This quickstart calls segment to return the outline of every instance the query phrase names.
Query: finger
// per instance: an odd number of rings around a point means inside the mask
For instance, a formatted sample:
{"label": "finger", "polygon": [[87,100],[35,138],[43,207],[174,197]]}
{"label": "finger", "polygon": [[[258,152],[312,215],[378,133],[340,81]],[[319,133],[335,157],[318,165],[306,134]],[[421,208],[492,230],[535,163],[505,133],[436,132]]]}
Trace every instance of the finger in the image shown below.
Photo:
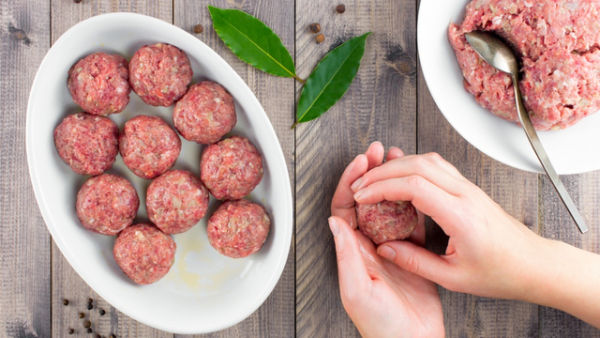
{"label": "finger", "polygon": [[360,190],[354,194],[354,198],[357,203],[366,204],[374,204],[385,200],[392,201],[411,201],[416,209],[428,215],[442,227],[446,234],[451,235],[457,224],[460,224],[462,216],[460,212],[461,208],[458,197],[452,195],[440,188],[421,176],[415,175],[378,181]]}
{"label": "finger", "polygon": [[396,147],[390,147],[387,154],[386,161],[390,161],[400,157],[404,156],[404,154],[402,150],[400,148]]}
{"label": "finger", "polygon": [[397,241],[393,242],[388,242],[378,247],[377,252],[380,256],[392,262],[401,268],[405,270],[441,285],[450,285],[454,284],[456,274],[451,265],[439,256],[419,246],[407,241]]}
{"label": "finger", "polygon": [[370,280],[367,269],[363,260],[356,234],[344,220],[338,217],[330,217],[328,221],[334,237],[338,269],[338,274],[341,296],[347,300],[353,300],[360,296],[362,292],[368,288],[368,284]]}
{"label": "finger", "polygon": [[[332,215],[344,218],[345,219],[350,222],[350,220],[346,217],[354,215],[354,204],[353,193],[350,187],[351,183],[366,172],[368,167],[368,161],[365,155],[361,154],[356,157],[346,168],[341,176],[335,192],[332,198],[331,211]],[[352,208],[352,212],[347,211]],[[355,221],[354,223],[350,225],[355,226]]]}
{"label": "finger", "polygon": [[373,144],[372,142],[365,153],[369,162],[368,169],[369,170],[382,164],[383,162],[384,152],[384,148],[381,142],[377,141],[373,142]]}
{"label": "finger", "polygon": [[424,155],[410,155],[394,160],[388,162],[376,168],[372,169],[352,184],[351,188],[355,191],[365,187],[374,182],[391,178],[413,175],[420,175],[441,188],[455,195],[458,195],[466,190],[466,179],[457,177],[449,172],[449,169],[440,163],[441,159],[437,154],[432,153]]}

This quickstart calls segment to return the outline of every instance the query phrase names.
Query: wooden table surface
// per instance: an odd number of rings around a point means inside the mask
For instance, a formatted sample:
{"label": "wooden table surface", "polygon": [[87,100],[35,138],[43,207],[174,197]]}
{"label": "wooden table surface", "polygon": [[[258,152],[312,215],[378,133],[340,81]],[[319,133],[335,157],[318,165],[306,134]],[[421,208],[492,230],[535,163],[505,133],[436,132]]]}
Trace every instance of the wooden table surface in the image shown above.
{"label": "wooden table surface", "polygon": [[[25,152],[25,114],[29,90],[39,63],[53,42],[67,29],[83,19],[106,12],[129,11],[152,15],[189,31],[200,22],[206,30],[196,36],[214,49],[234,67],[261,101],[276,130],[287,160],[291,181],[295,189],[295,236],[286,268],[277,287],[261,308],[240,324],[211,336],[350,337],[359,335],[344,311],[339,298],[333,242],[326,223],[331,196],[341,172],[348,162],[375,140],[401,147],[407,153],[438,152],[489,194],[510,213],[543,236],[559,239],[596,253],[600,253],[599,172],[563,177],[567,187],[589,224],[590,232],[584,236],[578,233],[546,177],[509,168],[483,155],[459,136],[440,114],[427,89],[418,65],[416,42],[417,0],[345,0],[346,12],[338,15],[334,10],[339,1],[289,0],[167,0],[83,0],[80,4],[70,0],[3,0],[0,5],[1,62],[0,77],[0,199],[0,337],[64,337],[72,327],[79,336],[87,335],[77,314],[83,310],[91,320],[94,332],[105,335],[140,337],[169,337],[173,335],[141,324],[114,309],[93,292],[70,267],[50,238],[35,201],[28,173]],[[330,49],[351,36],[372,31],[358,76],[344,98],[320,119],[290,131],[300,87],[293,80],[266,75],[238,60],[215,35],[207,10],[208,4],[245,10],[266,22],[282,39],[294,58],[301,77],[307,76],[317,61]],[[454,293],[440,288],[447,334],[451,337],[521,337],[525,336],[600,337],[600,331],[560,311],[521,302],[490,299]],[[429,248],[439,251],[444,248],[446,237],[431,221],[428,225]],[[319,21],[326,38],[322,44],[316,44],[307,26]],[[88,313],[85,308],[89,297],[94,299],[96,308]],[[68,298],[72,304],[64,307],[63,298]],[[107,312],[100,316],[99,308]]]}

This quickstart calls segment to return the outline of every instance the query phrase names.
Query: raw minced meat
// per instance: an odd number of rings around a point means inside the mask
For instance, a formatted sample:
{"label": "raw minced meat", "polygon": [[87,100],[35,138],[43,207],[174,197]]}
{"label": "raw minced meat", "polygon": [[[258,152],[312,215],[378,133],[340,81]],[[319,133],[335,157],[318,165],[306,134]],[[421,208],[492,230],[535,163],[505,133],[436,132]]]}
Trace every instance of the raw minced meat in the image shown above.
{"label": "raw minced meat", "polygon": [[207,147],[204,151],[201,158],[201,179],[207,188],[208,188],[215,198],[222,200],[232,200],[239,199],[247,195],[258,185],[262,178],[263,174],[262,158],[259,152],[249,140],[240,136],[235,136],[223,140]]}
{"label": "raw minced meat", "polygon": [[190,87],[187,93],[176,103],[173,114],[173,120],[175,127],[185,139],[202,144],[211,144],[217,142],[226,134],[232,130],[236,123],[236,115],[234,102],[232,96],[220,85],[211,81],[203,81]]}
{"label": "raw minced meat", "polygon": [[208,207],[209,197],[208,191],[197,177],[188,171],[180,170],[173,170],[165,173],[153,180],[147,189],[146,200],[147,211],[149,219],[159,228],[164,232],[170,234],[181,233],[188,230],[202,219],[206,213]]}
{"label": "raw minced meat", "polygon": [[77,194],[76,209],[77,216],[84,227],[95,232],[107,235],[115,235],[128,226],[131,225],[136,215],[139,205],[139,200],[136,191],[129,181],[121,177],[110,174],[104,174],[88,179],[82,186]]}
{"label": "raw minced meat", "polygon": [[258,251],[263,245],[269,232],[271,222],[269,217],[263,207],[258,204],[245,200],[238,200],[234,201],[227,201],[220,206],[209,219],[207,229],[208,238],[211,245],[222,254],[234,258],[242,258]]}
{"label": "raw minced meat", "polygon": [[85,111],[91,114],[100,115],[106,115],[120,112],[127,106],[131,89],[128,80],[128,76],[127,61],[121,56],[114,54],[108,54],[99,52],[91,54],[83,58],[73,65],[69,71],[67,84],[73,100]]}
{"label": "raw minced meat", "polygon": [[467,5],[465,17],[461,25],[451,24],[449,28],[449,38],[463,73],[465,87],[484,108],[507,120],[518,122],[511,79],[508,75],[496,70],[481,59],[465,40],[464,33],[476,30],[494,31],[506,39],[514,48],[522,62],[522,77],[519,85],[523,95],[525,105],[536,128],[542,130],[565,128],[600,109],[600,1],[546,0],[541,1],[525,0],[474,0]]}
{"label": "raw minced meat", "polygon": [[174,261],[176,248],[176,244],[170,236],[164,233],[154,226],[149,224],[137,224],[125,228],[119,235],[115,241],[113,249],[113,254],[116,262],[125,274],[134,282],[138,284],[148,284],[156,282],[168,273]]}
{"label": "raw minced meat", "polygon": [[188,86],[192,79],[193,73],[189,60],[185,53],[176,47],[165,43],[158,43],[144,46],[135,52],[129,64],[130,83],[134,91],[146,103],[155,106],[170,106],[186,93]]}
{"label": "raw minced meat", "polygon": [[358,226],[361,232],[371,239],[374,243],[379,244],[389,241],[396,240],[401,240],[409,237],[417,225],[418,221],[417,212],[411,202],[397,201],[384,201],[374,204],[358,204],[356,208],[357,214]]}
{"label": "raw minced meat", "polygon": [[111,119],[101,116],[97,116],[85,113],[77,113],[65,117],[62,121],[56,128],[54,132],[54,142],[59,155],[71,168],[75,173],[86,175],[97,175],[102,173],[111,167],[115,159],[118,152],[118,137],[119,131],[117,126]]}
{"label": "raw minced meat", "polygon": [[149,179],[158,176],[166,171],[174,164],[178,157],[181,149],[181,141],[176,133],[165,121],[160,118],[155,116],[139,115],[126,122],[119,138],[119,149],[124,162],[130,170],[140,177]]}

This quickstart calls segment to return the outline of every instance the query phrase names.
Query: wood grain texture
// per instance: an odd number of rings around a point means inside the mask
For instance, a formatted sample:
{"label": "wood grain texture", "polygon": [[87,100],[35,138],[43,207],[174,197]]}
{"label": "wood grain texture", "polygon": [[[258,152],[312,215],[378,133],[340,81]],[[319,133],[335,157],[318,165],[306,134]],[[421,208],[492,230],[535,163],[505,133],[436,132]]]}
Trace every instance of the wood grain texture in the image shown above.
{"label": "wood grain texture", "polygon": [[[107,336],[111,333],[125,337],[172,337],[172,335],[146,326],[132,319],[113,308],[98,296],[75,272],[62,255],[56,245],[52,242],[52,336],[57,337],[63,337],[67,335],[69,328],[74,328],[81,335],[87,335],[87,331],[83,326],[84,320],[91,320],[94,333]],[[61,0],[51,2],[52,42],[56,41],[66,30],[75,24],[89,17],[100,14],[117,11],[130,11],[157,17],[168,22],[172,22],[172,1],[165,1],[119,0],[83,1],[77,4],[73,1]],[[90,311],[86,310],[88,297],[93,299],[95,308]],[[70,302],[70,306],[64,306],[62,302],[66,297]],[[86,318],[81,320],[77,314],[84,311]],[[100,307],[107,312],[102,317],[99,312]]]}
{"label": "wood grain texture", "polygon": [[[436,106],[427,88],[419,66],[418,107],[418,153],[437,152],[458,168],[464,176],[479,186],[510,214],[530,227],[533,231],[538,231],[538,179],[536,174],[526,173],[506,166],[489,158],[470,145],[450,126]],[[538,329],[538,315],[537,306],[521,302],[485,298],[451,292],[440,287],[440,294],[444,311],[446,330],[448,337],[464,336],[487,337],[525,337],[536,336]],[[440,253],[445,251],[444,233],[433,222],[428,221],[428,237],[435,239],[427,245],[436,252]]]}
{"label": "wood grain texture", "polygon": [[[294,132],[289,128],[293,122],[294,106],[294,79],[275,77],[255,69],[238,59],[217,36],[212,26],[207,7],[209,4],[217,7],[241,9],[257,17],[274,30],[281,38],[285,46],[293,53],[294,43],[294,23],[288,14],[295,4],[293,0],[275,1],[233,1],[229,0],[207,1],[186,0],[175,2],[174,24],[190,32],[195,24],[202,24],[205,32],[195,35],[202,41],[212,48],[228,62],[244,80],[255,94],[267,113],[274,127],[284,152],[291,179],[293,179]],[[292,337],[294,333],[294,254],[292,246],[282,277],[273,292],[261,307],[247,319],[234,327],[206,336],[215,337]]]}
{"label": "wood grain texture", "polygon": [[0,337],[28,336],[35,337],[47,335],[51,331],[50,296],[50,238],[36,204],[27,169],[25,142],[26,111],[29,91],[38,65],[49,47],[49,30],[48,1],[1,1],[0,6],[0,108],[0,219],[0,293]]}
{"label": "wood grain texture", "polygon": [[[340,301],[333,241],[326,220],[330,214],[330,201],[340,175],[347,164],[359,153],[363,153],[372,141],[379,140],[388,145],[398,145],[408,153],[416,151],[416,127],[416,64],[415,1],[345,1],[346,12],[342,14],[335,13],[335,7],[339,2],[325,1],[296,0],[296,57],[298,75],[306,77],[324,54],[349,38],[371,31],[362,63],[356,78],[343,99],[317,120],[299,125],[296,132],[296,305],[296,333],[298,337],[349,337],[358,336],[358,332],[347,316]],[[312,22],[319,22],[326,40],[318,45],[308,27]]]}
{"label": "wood grain texture", "polygon": [[[600,172],[598,171],[581,175],[562,176],[561,178],[587,223],[589,230],[586,234],[581,234],[577,229],[566,209],[560,200],[548,178],[544,176],[541,182],[541,193],[544,198],[541,202],[542,211],[541,228],[544,237],[560,240],[572,245],[594,253],[600,253],[600,212],[597,207],[600,203]],[[600,330],[595,328],[568,314],[551,308],[540,307],[540,335],[562,337],[566,336],[579,337],[600,337]]]}

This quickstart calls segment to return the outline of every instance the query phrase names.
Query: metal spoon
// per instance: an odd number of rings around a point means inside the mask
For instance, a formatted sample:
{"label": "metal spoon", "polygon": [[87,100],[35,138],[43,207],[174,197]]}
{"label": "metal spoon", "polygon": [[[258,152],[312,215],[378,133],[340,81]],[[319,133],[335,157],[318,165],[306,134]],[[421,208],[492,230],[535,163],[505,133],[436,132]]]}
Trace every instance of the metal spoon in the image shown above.
{"label": "metal spoon", "polygon": [[531,145],[543,168],[550,179],[559,196],[565,205],[568,211],[581,232],[586,233],[588,229],[583,218],[568,193],[551,163],[540,141],[523,104],[518,83],[519,75],[519,66],[513,52],[510,47],[497,37],[490,33],[479,31],[475,31],[465,34],[467,41],[471,46],[484,60],[495,68],[510,75],[512,80],[515,96],[517,110],[520,121]]}

